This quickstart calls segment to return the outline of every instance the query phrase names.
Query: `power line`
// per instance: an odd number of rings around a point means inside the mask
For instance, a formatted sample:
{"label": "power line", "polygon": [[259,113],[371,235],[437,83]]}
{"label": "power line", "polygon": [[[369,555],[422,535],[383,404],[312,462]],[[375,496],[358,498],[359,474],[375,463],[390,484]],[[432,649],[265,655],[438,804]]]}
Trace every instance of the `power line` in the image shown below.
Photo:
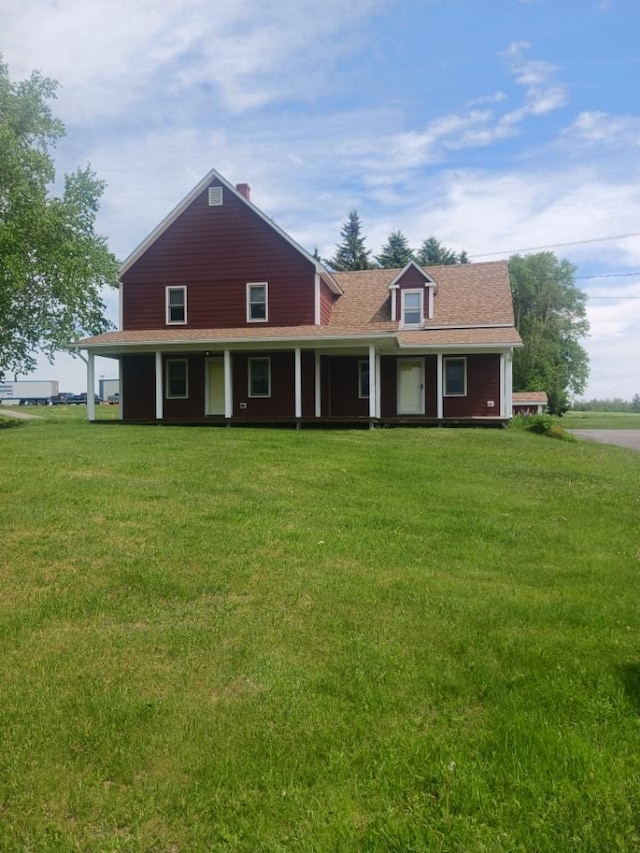
{"label": "power line", "polygon": [[587,293],[587,298],[590,300],[596,299],[603,300],[640,300],[640,296],[592,296]]}
{"label": "power line", "polygon": [[574,278],[579,279],[609,278],[610,277],[627,277],[640,276],[640,270],[635,272],[614,273],[604,274],[582,275],[574,276]]}
{"label": "power line", "polygon": [[626,239],[636,237],[640,237],[640,232],[634,232],[632,233],[587,239],[561,243],[499,251],[479,254],[470,253],[473,258],[489,257],[499,255],[515,254],[521,252],[539,251],[541,250],[567,247],[608,241]]}

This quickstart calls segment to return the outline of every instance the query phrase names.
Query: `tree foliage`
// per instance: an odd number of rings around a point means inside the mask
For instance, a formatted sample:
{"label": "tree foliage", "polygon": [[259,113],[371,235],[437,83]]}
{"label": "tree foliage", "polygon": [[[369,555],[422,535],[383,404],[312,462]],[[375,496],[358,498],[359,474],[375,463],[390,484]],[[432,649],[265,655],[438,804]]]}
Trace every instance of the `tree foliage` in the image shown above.
{"label": "tree foliage", "polygon": [[383,246],[380,254],[376,256],[376,260],[380,267],[389,269],[398,268],[404,268],[410,261],[415,259],[413,250],[410,248],[407,237],[399,230],[393,230],[384,246]]}
{"label": "tree foliage", "polygon": [[62,197],[53,197],[48,191],[55,178],[54,164],[49,151],[65,133],[64,124],[53,115],[48,103],[55,95],[57,83],[34,72],[28,80],[12,84],[6,65],[0,60],[0,377],[8,372],[27,373],[35,366],[35,350],[40,349],[50,357],[74,338],[103,331],[107,326],[101,292],[103,287],[117,284],[117,261],[109,251],[103,238],[94,233],[94,223],[104,185],[88,168],[65,175]]}
{"label": "tree foliage", "polygon": [[365,248],[365,238],[362,234],[362,225],[357,211],[353,209],[348,212],[348,217],[341,231],[342,242],[337,245],[337,250],[334,256],[328,263],[333,270],[339,271],[372,269],[373,265],[370,260],[370,251]]}
{"label": "tree foliage", "polygon": [[430,238],[425,239],[417,254],[417,259],[420,264],[425,266],[434,265],[450,265],[469,262],[467,254],[464,250],[459,254],[452,250],[446,247],[438,240],[433,236],[428,237]]}
{"label": "tree foliage", "polygon": [[514,255],[508,260],[512,290],[516,325],[525,345],[514,352],[513,375],[513,387],[515,391],[542,390],[547,391],[550,412],[561,415],[569,407],[570,395],[583,393],[589,374],[588,355],[579,342],[588,334],[589,327],[586,317],[586,296],[574,283],[575,266],[565,260],[558,260],[552,252],[543,252],[526,256]]}

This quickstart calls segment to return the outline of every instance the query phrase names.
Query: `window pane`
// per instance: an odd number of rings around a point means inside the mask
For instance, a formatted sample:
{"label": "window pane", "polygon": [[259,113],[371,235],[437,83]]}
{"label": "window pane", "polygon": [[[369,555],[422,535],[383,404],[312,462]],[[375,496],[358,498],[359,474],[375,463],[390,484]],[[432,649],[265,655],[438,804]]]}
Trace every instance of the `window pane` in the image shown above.
{"label": "window pane", "polygon": [[463,395],[465,392],[465,365],[464,360],[460,359],[446,361],[445,376],[445,393],[449,395]]}
{"label": "window pane", "polygon": [[249,287],[249,318],[252,320],[266,320],[267,312],[267,290],[266,285],[253,285]]}
{"label": "window pane", "polygon": [[249,362],[249,392],[251,397],[266,397],[270,396],[269,369],[269,359],[254,359]]}
{"label": "window pane", "polygon": [[185,322],[185,292],[183,288],[177,288],[168,290],[168,318],[169,322]]}
{"label": "window pane", "polygon": [[183,398],[187,397],[187,361],[167,361],[167,397],[171,398],[174,397]]}
{"label": "window pane", "polygon": [[368,398],[370,395],[370,382],[369,361],[359,362],[359,398]]}
{"label": "window pane", "polygon": [[416,292],[405,292],[403,294],[403,323],[407,325],[416,325],[421,324],[422,320],[421,303],[421,294]]}

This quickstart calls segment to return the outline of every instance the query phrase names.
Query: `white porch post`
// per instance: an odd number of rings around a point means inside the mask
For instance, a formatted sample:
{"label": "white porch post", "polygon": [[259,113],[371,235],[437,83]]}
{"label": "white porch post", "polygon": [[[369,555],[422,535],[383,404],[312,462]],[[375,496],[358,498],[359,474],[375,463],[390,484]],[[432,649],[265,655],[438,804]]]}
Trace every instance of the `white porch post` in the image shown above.
{"label": "white porch post", "polygon": [[440,421],[443,417],[443,357],[442,353],[437,353],[437,386],[436,390],[437,398],[437,417]]}
{"label": "white porch post", "polygon": [[224,351],[224,382],[225,418],[227,419],[231,419],[233,415],[233,393],[232,372],[231,355],[230,350],[226,349]]}
{"label": "white porch post", "polygon": [[504,389],[505,401],[505,411],[504,418],[512,418],[512,381],[513,351],[511,350],[505,355],[505,385]]}
{"label": "white porch post", "polygon": [[295,418],[302,418],[302,381],[301,358],[301,351],[300,347],[296,347],[294,351],[295,391]]}
{"label": "white porch post", "polygon": [[505,384],[506,376],[506,358],[504,353],[500,353],[499,359],[500,357],[499,368],[500,405],[500,417],[504,418],[506,409],[506,388]]}
{"label": "white porch post", "polygon": [[376,418],[378,409],[377,402],[377,396],[378,384],[376,367],[377,363],[376,354],[376,349],[374,345],[369,345],[369,418]]}
{"label": "white porch post", "polygon": [[315,417],[321,417],[321,356],[316,350],[315,355]]}
{"label": "white porch post", "polygon": [[379,353],[376,353],[375,375],[376,381],[376,417],[379,419],[381,415],[381,358]]}
{"label": "white porch post", "polygon": [[155,416],[157,420],[163,420],[163,388],[162,365],[162,355],[160,351],[155,351]]}
{"label": "white porch post", "polygon": [[95,420],[95,375],[94,356],[92,352],[88,350],[87,369],[87,420],[91,421]]}

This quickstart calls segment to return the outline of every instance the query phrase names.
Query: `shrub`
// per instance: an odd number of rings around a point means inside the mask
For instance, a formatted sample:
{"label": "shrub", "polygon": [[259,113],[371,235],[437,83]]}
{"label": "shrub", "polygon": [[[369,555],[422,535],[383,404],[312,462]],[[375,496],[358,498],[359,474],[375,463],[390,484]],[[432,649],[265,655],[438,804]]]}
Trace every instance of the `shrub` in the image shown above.
{"label": "shrub", "polygon": [[530,431],[537,434],[548,435],[551,429],[555,426],[553,418],[550,415],[542,414],[540,415],[535,415],[529,418],[526,428]]}

